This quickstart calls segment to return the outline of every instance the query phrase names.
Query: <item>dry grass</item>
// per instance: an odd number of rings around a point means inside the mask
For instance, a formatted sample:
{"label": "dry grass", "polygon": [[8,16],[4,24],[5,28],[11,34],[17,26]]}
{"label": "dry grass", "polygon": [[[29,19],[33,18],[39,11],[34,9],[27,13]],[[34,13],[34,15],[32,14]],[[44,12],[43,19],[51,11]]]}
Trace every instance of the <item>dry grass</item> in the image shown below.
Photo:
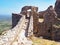
{"label": "dry grass", "polygon": [[33,44],[34,45],[60,45],[60,43],[54,41],[43,39],[41,39],[33,36],[29,38],[32,40]]}

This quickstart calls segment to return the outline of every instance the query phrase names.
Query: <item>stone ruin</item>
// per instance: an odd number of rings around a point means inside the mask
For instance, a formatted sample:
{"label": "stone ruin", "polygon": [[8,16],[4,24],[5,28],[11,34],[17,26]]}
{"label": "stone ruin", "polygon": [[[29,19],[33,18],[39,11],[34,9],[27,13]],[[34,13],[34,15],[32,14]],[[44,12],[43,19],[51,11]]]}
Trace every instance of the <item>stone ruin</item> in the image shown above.
{"label": "stone ruin", "polygon": [[[53,9],[53,6],[49,6],[47,10],[39,12],[38,11],[38,7],[30,6],[24,6],[19,14],[14,14],[13,12],[12,17],[12,27],[15,27],[16,26],[18,22],[21,17],[20,13],[21,14],[25,15],[25,18],[30,20],[30,17],[33,16],[33,35],[37,37],[41,37],[42,35],[43,38],[57,41],[60,41],[60,0],[56,0],[55,7]],[[28,33],[28,30],[26,30],[26,33]],[[27,29],[28,29],[28,28],[27,27]]]}

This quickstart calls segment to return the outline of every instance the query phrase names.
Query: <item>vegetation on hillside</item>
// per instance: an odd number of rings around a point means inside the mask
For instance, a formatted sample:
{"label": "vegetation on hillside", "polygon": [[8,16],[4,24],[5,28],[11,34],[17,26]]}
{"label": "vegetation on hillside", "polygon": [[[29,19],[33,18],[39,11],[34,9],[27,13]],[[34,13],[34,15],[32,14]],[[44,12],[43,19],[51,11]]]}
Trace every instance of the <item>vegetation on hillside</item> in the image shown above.
{"label": "vegetation on hillside", "polygon": [[3,31],[10,29],[12,26],[11,27],[12,23],[11,20],[1,20],[0,23],[0,35],[1,35]]}

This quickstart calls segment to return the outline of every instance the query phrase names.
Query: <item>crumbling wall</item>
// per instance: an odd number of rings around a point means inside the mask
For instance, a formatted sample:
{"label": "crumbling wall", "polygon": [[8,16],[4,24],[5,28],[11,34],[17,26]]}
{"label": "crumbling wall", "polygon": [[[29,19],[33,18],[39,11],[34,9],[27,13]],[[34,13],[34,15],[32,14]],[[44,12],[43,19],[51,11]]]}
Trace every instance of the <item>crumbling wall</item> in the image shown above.
{"label": "crumbling wall", "polygon": [[[57,6],[55,7],[55,9],[53,8],[53,6],[49,6],[47,10],[41,12],[38,12],[38,7],[34,7],[34,6],[24,6],[22,9],[20,14],[22,14],[25,15],[25,18],[29,20],[31,16],[33,16],[33,22],[32,23],[33,23],[33,34],[34,36],[39,37],[42,36],[43,38],[45,38],[45,39],[51,39],[51,40],[55,40],[56,39],[57,40],[57,38],[59,38],[60,39],[60,37],[59,37],[60,35],[59,35],[60,34],[59,32],[60,32],[59,30],[60,30],[60,28],[56,28],[53,25],[55,25],[55,24],[60,22],[60,20],[58,19],[58,17],[59,16],[57,12],[60,12],[58,11],[56,12],[57,8],[56,8]],[[19,14],[13,14],[12,18],[13,17],[13,27],[16,25],[19,19],[22,17],[19,17]],[[54,33],[58,31],[59,34],[56,35],[56,33]],[[26,30],[26,32],[28,33],[27,31],[29,30]],[[56,38],[56,36],[58,37]],[[29,10],[31,10],[29,11]],[[14,15],[16,15],[14,16]],[[14,20],[14,19],[16,19]],[[56,30],[58,30],[56,31]],[[59,20],[59,21],[58,20]],[[54,30],[55,30],[55,31]],[[57,35],[58,35],[58,36]]]}
{"label": "crumbling wall", "polygon": [[36,9],[37,11],[37,7],[32,7],[32,11],[33,21],[33,32],[34,36],[38,36],[38,15]]}
{"label": "crumbling wall", "polygon": [[60,0],[56,0],[55,6],[55,10],[57,14],[57,17],[60,18]]}
{"label": "crumbling wall", "polygon": [[49,39],[53,39],[54,36],[51,35],[53,35],[52,30],[53,32],[53,24],[55,24],[57,19],[57,15],[53,7],[51,6],[49,6],[47,10],[43,11],[41,14],[41,12],[39,13],[43,16],[41,17],[40,16],[39,14],[39,18],[41,18],[44,20],[41,24],[41,22],[38,22],[38,36],[43,36],[43,38]]}
{"label": "crumbling wall", "polygon": [[16,14],[12,13],[12,28],[16,26],[22,16],[20,14]]}

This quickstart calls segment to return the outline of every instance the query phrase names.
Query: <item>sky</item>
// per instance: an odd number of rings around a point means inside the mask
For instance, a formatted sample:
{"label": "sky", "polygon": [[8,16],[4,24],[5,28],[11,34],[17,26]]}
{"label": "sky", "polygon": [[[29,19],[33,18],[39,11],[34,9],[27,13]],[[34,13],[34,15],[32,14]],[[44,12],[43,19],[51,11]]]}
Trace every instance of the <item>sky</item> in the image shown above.
{"label": "sky", "polygon": [[9,14],[9,15],[13,13],[20,13],[22,7],[27,6],[36,6],[40,9],[38,10],[41,11],[45,10],[51,5],[53,5],[54,7],[56,0],[0,0],[0,15],[3,14],[5,14],[3,15]]}

